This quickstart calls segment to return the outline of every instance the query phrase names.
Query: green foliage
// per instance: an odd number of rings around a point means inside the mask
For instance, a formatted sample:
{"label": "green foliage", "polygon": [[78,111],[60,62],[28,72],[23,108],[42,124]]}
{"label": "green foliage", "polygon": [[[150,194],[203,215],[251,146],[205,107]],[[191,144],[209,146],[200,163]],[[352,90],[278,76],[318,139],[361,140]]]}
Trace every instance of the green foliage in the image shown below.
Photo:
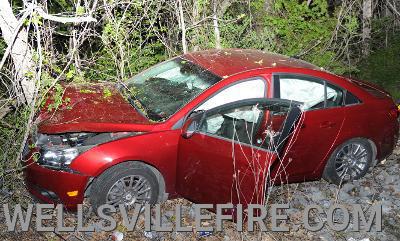
{"label": "green foliage", "polygon": [[44,73],[43,71],[41,78],[42,87],[41,89],[43,93],[48,93],[47,95],[43,97],[39,103],[41,108],[45,107],[46,103],[48,104],[46,108],[50,112],[54,110],[57,110],[60,106],[64,105],[67,107],[70,102],[70,98],[63,98],[64,92],[64,87],[59,83],[57,83],[53,77],[51,77],[49,73],[45,71]]}
{"label": "green foliage", "polygon": [[94,90],[88,89],[80,89],[79,92],[85,94],[89,94],[96,93]]}
{"label": "green foliage", "polygon": [[[18,108],[18,109],[12,113],[8,114],[3,120],[2,118],[3,123],[8,123],[8,125],[0,125],[0,178],[8,179],[11,178],[17,178],[13,174],[4,176],[5,172],[3,171],[17,170],[21,168],[21,162],[17,160],[17,156],[19,153],[21,145],[25,132],[29,115],[29,108],[27,107]],[[19,185],[17,182],[9,182],[5,181],[6,185],[9,185],[5,188],[13,189],[12,188]]]}
{"label": "green foliage", "polygon": [[85,7],[81,6],[78,6],[76,9],[76,14],[79,16],[81,16],[85,14]]}
{"label": "green foliage", "polygon": [[55,84],[52,90],[50,99],[51,101],[51,103],[47,106],[47,110],[50,112],[59,108],[63,103],[63,97],[64,89],[59,83]]}
{"label": "green foliage", "polygon": [[[399,73],[400,67],[400,33],[389,37],[390,39],[389,44],[386,48],[382,46],[381,48],[376,48],[374,52],[366,59],[360,63],[359,68],[357,75],[360,79],[364,79],[375,83],[382,86],[391,93],[396,100],[400,100],[400,77]],[[375,42],[375,47],[381,46],[381,43]]]}
{"label": "green foliage", "polygon": [[265,24],[268,28],[272,29],[276,36],[277,48],[281,52],[286,55],[293,56],[299,55],[309,61],[319,66],[330,69],[337,66],[332,66],[330,62],[336,53],[328,51],[324,51],[324,46],[330,39],[333,31],[336,25],[336,19],[329,16],[327,9],[327,0],[322,0],[312,1],[311,5],[307,7],[307,1],[303,1],[300,5],[297,0],[277,0],[274,5],[276,14],[272,15],[268,15],[264,17]]}
{"label": "green foliage", "polygon": [[0,38],[0,59],[2,58],[5,52],[7,47],[6,43],[5,43],[3,38]]}
{"label": "green foliage", "polygon": [[65,74],[65,79],[70,82],[81,84],[86,82],[83,73],[77,71],[76,67],[72,64],[69,67],[68,71]]}
{"label": "green foliage", "polygon": [[85,79],[98,80],[106,80],[111,81],[124,80],[140,71],[166,59],[165,47],[154,32],[161,34],[168,30],[156,24],[156,13],[150,12],[145,17],[141,17],[143,9],[145,3],[141,1],[134,1],[128,8],[116,9],[112,18],[108,18],[104,23],[101,35],[101,47],[99,51],[95,53],[96,63],[93,67],[85,73]]}
{"label": "green foliage", "polygon": [[[236,48],[250,48],[281,53],[290,56],[297,56],[316,65],[340,74],[347,72],[352,69],[352,66],[345,65],[338,58],[337,52],[331,45],[332,34],[336,27],[337,21],[337,17],[335,13],[329,14],[327,0],[318,0],[314,1],[308,6],[307,1],[287,0],[278,0],[274,1],[273,9],[267,12],[265,9],[265,0],[256,0],[251,2],[250,7],[250,14],[246,5],[237,3],[232,4],[231,6],[223,17],[224,22],[220,22],[222,41],[223,47]],[[359,29],[357,17],[350,14],[348,14],[343,22],[351,34]],[[207,48],[215,46],[208,44]],[[213,43],[209,38],[208,43]],[[337,13],[341,8],[337,8]]]}
{"label": "green foliage", "polygon": [[110,89],[106,87],[103,89],[103,98],[107,99],[108,98],[112,96],[112,93]]}

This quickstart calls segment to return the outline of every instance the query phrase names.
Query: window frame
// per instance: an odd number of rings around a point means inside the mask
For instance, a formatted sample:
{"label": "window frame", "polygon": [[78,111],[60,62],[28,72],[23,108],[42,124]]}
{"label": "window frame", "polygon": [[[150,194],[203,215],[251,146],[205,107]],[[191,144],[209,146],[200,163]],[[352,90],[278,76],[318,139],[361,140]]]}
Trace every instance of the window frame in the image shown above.
{"label": "window frame", "polygon": [[[171,129],[174,130],[182,128],[183,125],[191,114],[199,107],[214,96],[218,94],[224,90],[233,86],[240,83],[253,80],[260,79],[264,82],[265,89],[264,90],[264,96],[263,98],[267,99],[268,97],[268,93],[270,86],[268,85],[268,81],[262,76],[260,75],[242,79],[234,81],[220,88],[204,99],[187,112],[186,114],[173,125]],[[208,92],[209,89],[204,90]],[[218,83],[222,83],[220,82],[225,80],[222,80]]]}
{"label": "window frame", "polygon": [[[245,79],[241,79],[233,82],[229,84],[224,86],[213,93],[206,98],[194,107],[190,112],[192,112],[212,98],[220,93],[225,90],[239,84],[250,81],[257,80],[262,80],[264,83],[264,97],[262,98],[268,98],[267,93],[268,95],[268,83],[266,79],[264,77],[260,76],[256,76],[254,77],[247,78]],[[237,101],[248,100],[246,99],[241,99],[243,100],[239,100]],[[225,103],[221,105],[218,105],[221,106],[229,103]],[[211,109],[217,108],[218,106],[216,106]],[[255,97],[253,98],[247,98],[250,99],[254,99]]]}
{"label": "window frame", "polygon": [[[261,146],[257,146],[254,144],[243,142],[239,140],[229,138],[213,133],[206,132],[199,129],[198,133],[204,135],[212,137],[231,142],[238,143],[241,145],[245,145],[262,149],[267,150],[269,149],[264,148]],[[261,110],[257,119],[257,121],[254,125],[253,131],[253,135],[258,133],[261,126],[261,123],[265,115],[265,110]],[[219,112],[213,113],[212,112],[210,116],[204,115],[201,122],[203,123],[208,117],[211,117],[225,111],[234,109],[238,107],[234,105],[225,108],[222,108]],[[239,107],[240,109],[242,107],[255,106],[255,104],[254,104],[250,104]],[[234,103],[236,102],[231,102]],[[231,103],[226,103],[229,104]]]}
{"label": "window frame", "polygon": [[[201,118],[200,122],[203,122],[207,117],[207,112],[211,112],[210,116],[214,115],[222,111],[245,106],[251,105],[255,105],[254,101],[261,101],[263,100],[267,102],[285,102],[290,104],[299,105],[300,102],[274,98],[257,98],[253,99],[246,99],[233,102],[222,105],[206,111]],[[219,135],[205,132],[199,130],[197,133],[198,134],[211,137],[225,141],[232,142],[232,141],[236,144],[244,145],[253,148],[267,152],[273,153],[277,152],[275,150],[271,150],[266,148],[262,145],[258,146],[255,144],[250,144],[243,142],[238,141],[240,140],[232,140],[231,138],[227,138]],[[260,117],[255,125],[258,129],[254,131],[257,134],[261,126],[261,123],[265,115],[265,110],[260,113],[261,119]]]}
{"label": "window frame", "polygon": [[[324,107],[304,110],[307,111],[311,111],[327,109],[337,108],[356,105],[361,104],[362,102],[358,97],[351,92],[344,88],[336,84],[321,78],[310,75],[304,74],[295,73],[279,72],[274,72],[276,73],[272,73],[272,77],[273,81],[272,82],[273,98],[280,98],[280,80],[281,76],[287,76],[293,78],[297,78],[301,80],[323,83],[324,87]],[[342,91],[342,100],[340,105],[336,106],[332,106],[328,107],[327,104],[327,84],[331,85],[336,88]],[[349,92],[359,100],[359,102],[358,103],[350,104],[346,105],[345,103],[347,92]],[[278,97],[277,93],[279,93]]]}
{"label": "window frame", "polygon": [[[354,106],[359,105],[363,103],[363,101],[350,91],[349,92],[346,88],[345,90],[344,97],[344,106]],[[356,98],[358,102],[357,103],[347,104],[346,105],[346,101],[347,95],[349,93]]]}

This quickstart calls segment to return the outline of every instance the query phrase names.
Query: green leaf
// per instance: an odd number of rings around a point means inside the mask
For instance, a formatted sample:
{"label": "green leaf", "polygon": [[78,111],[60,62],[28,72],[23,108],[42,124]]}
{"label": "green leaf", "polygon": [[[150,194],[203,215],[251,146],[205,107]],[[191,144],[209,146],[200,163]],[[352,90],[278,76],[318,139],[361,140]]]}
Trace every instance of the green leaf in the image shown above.
{"label": "green leaf", "polygon": [[80,16],[84,15],[86,11],[85,9],[86,8],[82,6],[78,6],[76,9],[76,13],[79,17]]}

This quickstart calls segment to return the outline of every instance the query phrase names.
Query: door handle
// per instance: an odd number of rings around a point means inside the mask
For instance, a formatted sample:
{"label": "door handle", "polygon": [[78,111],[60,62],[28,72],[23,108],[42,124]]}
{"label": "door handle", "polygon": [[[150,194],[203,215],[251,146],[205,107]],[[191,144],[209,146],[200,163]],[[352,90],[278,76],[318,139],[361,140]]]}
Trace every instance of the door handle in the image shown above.
{"label": "door handle", "polygon": [[320,123],[320,128],[333,128],[336,124],[335,122],[327,121]]}

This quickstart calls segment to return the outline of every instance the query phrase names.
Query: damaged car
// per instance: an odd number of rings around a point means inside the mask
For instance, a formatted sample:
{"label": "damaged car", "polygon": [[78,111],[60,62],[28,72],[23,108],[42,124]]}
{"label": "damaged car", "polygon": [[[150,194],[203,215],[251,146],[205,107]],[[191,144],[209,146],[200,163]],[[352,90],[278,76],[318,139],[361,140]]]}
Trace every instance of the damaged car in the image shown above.
{"label": "damaged car", "polygon": [[[119,205],[152,204],[171,198],[182,197],[197,203],[221,204],[226,203],[238,204],[263,203],[270,185],[317,180],[321,178],[338,185],[361,178],[380,161],[390,155],[397,141],[399,131],[398,110],[390,94],[381,88],[369,83],[333,74],[311,64],[294,58],[255,50],[225,49],[203,51],[185,54],[155,65],[126,81],[113,84],[66,85],[63,97],[69,101],[56,109],[50,111],[44,107],[37,115],[37,127],[28,142],[24,154],[24,171],[27,188],[32,195],[46,203],[61,203],[73,211],[86,197],[95,209],[103,204]],[[53,101],[49,98],[47,106]]]}

